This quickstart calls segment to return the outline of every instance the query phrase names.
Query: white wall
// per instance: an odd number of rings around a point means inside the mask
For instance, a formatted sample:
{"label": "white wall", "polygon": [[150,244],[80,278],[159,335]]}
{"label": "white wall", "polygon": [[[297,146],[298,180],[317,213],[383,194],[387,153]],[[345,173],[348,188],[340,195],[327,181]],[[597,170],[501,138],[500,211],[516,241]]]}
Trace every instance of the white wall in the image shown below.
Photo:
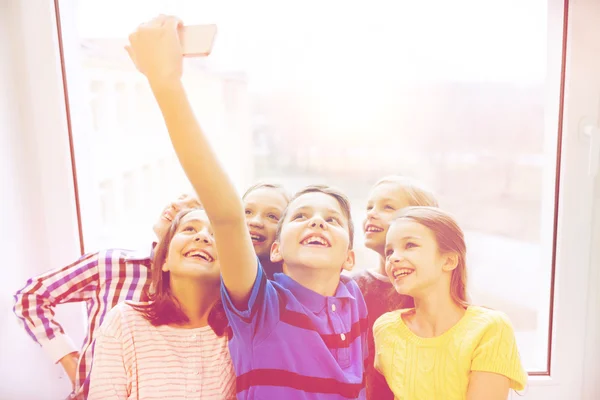
{"label": "white wall", "polygon": [[[56,44],[56,29],[48,15],[53,15],[52,1],[36,1],[36,18],[25,11],[19,0],[0,0],[0,206],[1,254],[3,277],[0,284],[0,399],[17,399],[53,400],[67,397],[71,386],[59,366],[53,364],[39,346],[33,342],[18,323],[12,311],[14,293],[31,276],[64,264],[79,256],[79,249],[68,143],[66,132],[65,111],[58,63],[48,65],[48,60],[52,60]],[[72,322],[63,326],[78,344],[82,339],[83,327],[81,306],[61,307],[58,316]]]}

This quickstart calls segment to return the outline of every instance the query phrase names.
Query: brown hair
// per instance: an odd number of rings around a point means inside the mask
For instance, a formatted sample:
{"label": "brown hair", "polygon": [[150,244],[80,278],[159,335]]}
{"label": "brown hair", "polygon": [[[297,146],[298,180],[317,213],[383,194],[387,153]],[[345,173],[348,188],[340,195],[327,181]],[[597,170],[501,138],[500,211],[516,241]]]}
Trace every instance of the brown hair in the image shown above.
{"label": "brown hair", "polygon": [[288,204],[290,201],[290,195],[281,184],[259,181],[254,184],[248,188],[244,194],[243,193],[242,200],[243,200],[251,193],[256,190],[261,189],[273,189],[279,192],[285,199]]}
{"label": "brown hair", "polygon": [[466,244],[464,238],[464,233],[454,218],[448,213],[436,207],[419,207],[408,207],[404,209],[402,213],[395,221],[404,219],[408,219],[418,223],[428,228],[434,233],[440,253],[455,253],[458,258],[457,266],[452,272],[450,286],[450,291],[452,299],[461,306],[466,308],[469,304],[466,287],[467,283],[466,252]]}
{"label": "brown hair", "polygon": [[[349,248],[353,248],[354,228],[351,213],[351,209],[350,202],[346,195],[337,189],[326,185],[310,185],[299,191],[290,199],[289,204],[290,204],[296,199],[303,195],[310,193],[322,193],[333,197],[339,204],[343,214],[346,218],[348,222],[349,240]],[[276,235],[276,239],[279,240],[283,224],[288,212],[289,205],[284,211],[277,226]]]}
{"label": "brown hair", "polygon": [[401,187],[408,199],[410,206],[420,206],[439,207],[438,201],[434,193],[423,185],[421,182],[410,178],[398,175],[390,175],[379,180],[372,188],[384,183],[392,183]]}
{"label": "brown hair", "polygon": [[[153,326],[158,326],[172,324],[182,324],[190,321],[183,311],[178,300],[172,293],[170,287],[170,272],[161,270],[168,256],[170,244],[177,231],[182,219],[192,211],[203,210],[202,208],[188,208],[180,211],[173,220],[169,229],[161,239],[154,249],[151,266],[151,284],[149,290],[145,294],[149,299],[148,304],[132,305],[132,307],[142,314],[144,318],[150,322]],[[208,318],[209,324],[216,334],[220,336],[225,333],[226,321],[222,305],[219,300],[211,311]]]}

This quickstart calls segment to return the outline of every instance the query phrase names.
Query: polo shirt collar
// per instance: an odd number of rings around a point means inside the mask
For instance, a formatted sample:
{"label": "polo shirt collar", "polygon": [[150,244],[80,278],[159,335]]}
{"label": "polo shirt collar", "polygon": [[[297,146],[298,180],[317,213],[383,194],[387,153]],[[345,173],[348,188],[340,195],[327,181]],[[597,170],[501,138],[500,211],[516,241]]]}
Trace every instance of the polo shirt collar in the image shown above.
{"label": "polo shirt collar", "polygon": [[274,278],[275,282],[292,293],[297,299],[301,303],[315,313],[322,311],[328,305],[328,299],[332,298],[341,300],[346,299],[355,299],[341,279],[334,296],[328,297],[315,292],[303,286],[284,273],[275,273]]}

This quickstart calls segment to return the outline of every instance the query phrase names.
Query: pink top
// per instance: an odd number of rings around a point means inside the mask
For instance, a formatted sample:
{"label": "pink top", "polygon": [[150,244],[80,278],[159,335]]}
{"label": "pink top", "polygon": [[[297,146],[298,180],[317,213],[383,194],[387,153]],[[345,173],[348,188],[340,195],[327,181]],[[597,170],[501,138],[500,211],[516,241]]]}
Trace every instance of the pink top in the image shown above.
{"label": "pink top", "polygon": [[218,337],[209,326],[191,329],[176,328],[165,325],[157,327],[151,325],[141,314],[126,303],[120,303],[109,312],[98,332],[95,345],[88,400],[131,399],[141,399],[145,400],[160,399],[235,399],[235,376],[228,349],[228,342],[226,336]]}

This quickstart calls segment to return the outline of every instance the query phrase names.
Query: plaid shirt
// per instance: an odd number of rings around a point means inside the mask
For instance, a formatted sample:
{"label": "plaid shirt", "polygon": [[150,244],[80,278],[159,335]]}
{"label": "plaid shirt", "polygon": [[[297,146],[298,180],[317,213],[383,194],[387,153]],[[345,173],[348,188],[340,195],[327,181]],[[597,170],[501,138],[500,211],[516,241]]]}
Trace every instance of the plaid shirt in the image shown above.
{"label": "plaid shirt", "polygon": [[76,262],[63,268],[50,271],[42,275],[28,280],[26,286],[15,294],[15,304],[13,311],[23,324],[26,331],[49,355],[55,363],[66,355],[78,350],[66,335],[62,327],[54,318],[54,307],[59,304],[77,302],[86,302],[88,329],[84,343],[81,349],[74,391],[73,395],[87,397],[92,359],[93,345],[96,330],[102,323],[107,312],[123,300],[148,301],[143,294],[150,284],[151,270],[150,271],[151,251],[143,253],[119,249],[110,249],[84,255]]}

